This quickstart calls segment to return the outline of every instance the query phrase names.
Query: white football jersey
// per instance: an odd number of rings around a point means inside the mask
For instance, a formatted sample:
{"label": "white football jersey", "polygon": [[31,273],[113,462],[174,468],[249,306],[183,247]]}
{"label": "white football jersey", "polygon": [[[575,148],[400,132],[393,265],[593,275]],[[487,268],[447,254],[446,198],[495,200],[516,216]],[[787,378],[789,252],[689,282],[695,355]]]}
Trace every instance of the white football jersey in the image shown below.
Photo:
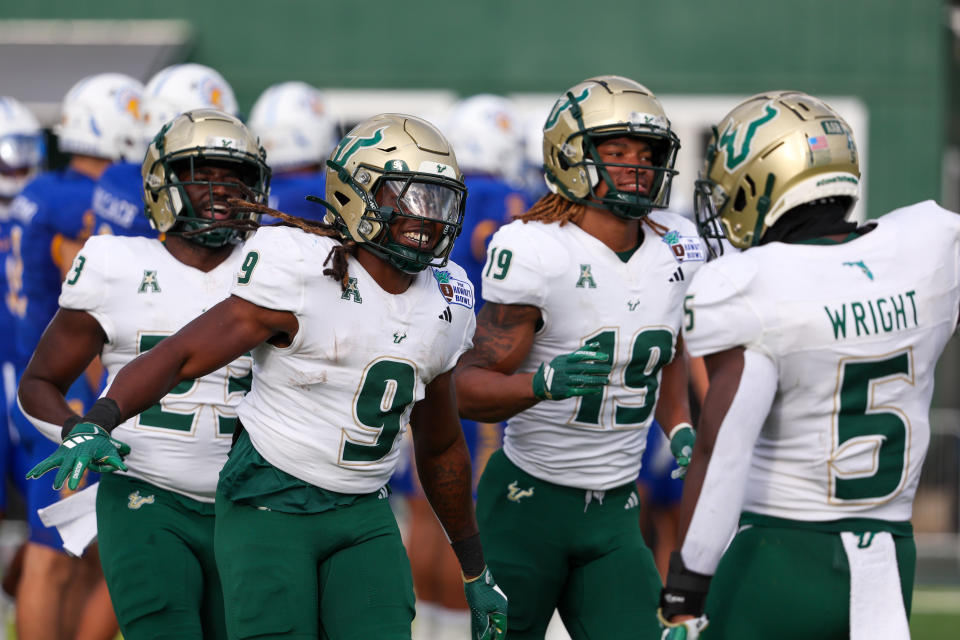
{"label": "white football jersey", "polygon": [[636,480],[657,398],[662,367],[672,360],[684,315],[683,302],[691,277],[704,262],[704,250],[692,222],[675,214],[656,210],[649,217],[671,230],[662,238],[644,225],[645,240],[626,263],[598,239],[572,224],[515,221],[497,230],[491,241],[482,280],[484,301],[539,307],[543,323],[519,372],[535,372],[541,364],[593,342],[613,357],[610,383],[600,395],[554,401],[546,400],[508,419],[503,448],[510,460],[529,474],[555,484],[602,491]]}
{"label": "white football jersey", "polygon": [[386,484],[399,460],[401,436],[406,430],[413,405],[425,396],[425,386],[439,375],[452,369],[460,355],[471,346],[475,326],[473,289],[461,267],[451,263],[443,269],[428,269],[418,274],[407,291],[397,295],[385,293],[354,257],[349,257],[349,285],[346,291],[331,277],[323,274],[324,262],[337,241],[290,227],[263,227],[246,243],[243,262],[232,294],[266,308],[293,312],[300,326],[291,344],[283,349],[265,343],[254,350],[253,388],[239,407],[240,418],[256,450],[272,465],[310,484],[336,492],[355,494],[374,492]]}
{"label": "white football jersey", "polygon": [[[100,357],[108,372],[108,388],[120,368],[227,297],[243,254],[239,247],[220,265],[206,273],[181,263],[156,239],[102,235],[88,238],[65,279],[59,301],[61,308],[86,311],[98,321],[107,337]],[[213,503],[220,468],[225,463],[236,421],[236,405],[249,388],[252,359],[246,355],[223,368],[200,379],[181,382],[157,404],[119,426],[112,435],[132,448],[125,460],[131,476],[202,502]]]}
{"label": "white football jersey", "polygon": [[766,354],[778,368],[778,390],[753,452],[743,510],[808,522],[860,517],[897,521],[908,520],[929,440],[929,414],[936,362],[957,324],[960,307],[960,217],[928,201],[883,215],[873,231],[838,245],[821,245],[773,243],[724,257],[703,267],[691,286],[689,304],[692,320],[684,335],[691,355],[705,355],[742,345]]}

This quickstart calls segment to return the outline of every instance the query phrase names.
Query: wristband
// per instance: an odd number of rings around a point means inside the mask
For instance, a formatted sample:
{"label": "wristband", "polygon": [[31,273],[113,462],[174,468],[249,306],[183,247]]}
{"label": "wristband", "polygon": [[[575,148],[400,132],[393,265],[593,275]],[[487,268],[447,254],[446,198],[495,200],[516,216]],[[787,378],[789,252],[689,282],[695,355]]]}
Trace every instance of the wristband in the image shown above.
{"label": "wristband", "polygon": [[61,434],[63,440],[67,437],[74,426],[80,422],[88,422],[96,425],[102,428],[109,433],[113,431],[122,421],[122,414],[117,404],[113,399],[106,397],[102,397],[95,402],[83,417],[82,419],[75,420],[76,416],[72,416],[65,421]]}
{"label": "wristband", "polygon": [[706,598],[712,576],[689,571],[685,566],[680,551],[673,551],[670,557],[669,568],[665,585],[661,592],[660,607],[663,619],[669,620],[675,615],[690,615],[696,617],[703,615]]}
{"label": "wristband", "polygon": [[682,422],[675,425],[669,432],[668,439],[672,441],[675,435],[681,430],[685,428],[689,428],[693,430],[692,424],[688,422]]}
{"label": "wristband", "polygon": [[463,576],[465,581],[470,581],[481,575],[484,571],[486,565],[484,559],[479,533],[477,533],[467,538],[451,543],[451,546],[460,563]]}
{"label": "wristband", "polygon": [[76,415],[72,415],[65,420],[62,427],[61,434],[61,441],[67,438],[69,434],[76,425],[83,421],[81,417]]}

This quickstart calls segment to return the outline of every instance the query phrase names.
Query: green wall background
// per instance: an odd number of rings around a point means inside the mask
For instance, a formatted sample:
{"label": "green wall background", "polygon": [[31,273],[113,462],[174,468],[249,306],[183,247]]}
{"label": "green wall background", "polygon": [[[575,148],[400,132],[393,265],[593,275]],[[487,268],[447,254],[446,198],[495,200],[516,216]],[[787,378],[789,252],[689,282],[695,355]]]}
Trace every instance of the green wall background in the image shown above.
{"label": "green wall background", "polygon": [[941,168],[949,94],[949,52],[943,0],[808,0],[802,4],[780,0],[591,0],[483,0],[471,2],[426,0],[348,2],[324,0],[233,1],[177,0],[145,4],[120,0],[36,0],[0,5],[0,18],[176,18],[188,20],[196,31],[188,59],[217,67],[236,89],[243,109],[248,109],[259,92],[273,82],[299,78],[322,88],[448,88],[465,95],[477,92],[558,91],[594,73],[616,73],[634,77],[660,94],[747,94],[772,89],[799,89],[815,94],[857,96],[866,103],[870,114],[869,216],[915,201],[941,197]]}

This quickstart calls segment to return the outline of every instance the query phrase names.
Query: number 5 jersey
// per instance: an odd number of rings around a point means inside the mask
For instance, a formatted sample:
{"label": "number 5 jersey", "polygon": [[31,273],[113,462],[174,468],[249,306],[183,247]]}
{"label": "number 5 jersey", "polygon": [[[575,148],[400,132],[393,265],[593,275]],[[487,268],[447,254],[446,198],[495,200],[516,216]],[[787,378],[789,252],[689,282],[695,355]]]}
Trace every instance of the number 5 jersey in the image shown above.
{"label": "number 5 jersey", "polygon": [[[779,387],[752,453],[743,510],[761,515],[816,522],[856,517],[893,521],[908,521],[930,435],[929,416],[936,362],[957,325],[960,308],[960,217],[928,201],[895,211],[880,218],[874,230],[831,246],[773,243],[722,258],[703,267],[690,288],[691,320],[684,335],[691,355],[704,355],[742,346],[765,355],[776,367]],[[743,455],[750,455],[751,443],[744,443]]]}

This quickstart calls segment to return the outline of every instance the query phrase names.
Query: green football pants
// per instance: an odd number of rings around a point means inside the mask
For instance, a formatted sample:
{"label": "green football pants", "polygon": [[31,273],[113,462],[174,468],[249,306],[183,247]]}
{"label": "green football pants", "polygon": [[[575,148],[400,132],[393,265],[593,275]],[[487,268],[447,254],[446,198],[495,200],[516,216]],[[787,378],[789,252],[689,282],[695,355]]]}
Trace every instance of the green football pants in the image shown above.
{"label": "green football pants", "polygon": [[531,477],[509,461],[501,449],[492,455],[479,482],[477,513],[486,560],[496,580],[508,597],[508,638],[512,640],[541,640],[556,607],[573,640],[656,640],[661,636],[656,616],[661,582],[651,553],[644,542],[639,527],[639,501],[632,483],[599,494],[557,485]]}
{"label": "green football pants", "polygon": [[222,593],[214,556],[214,506],[196,501],[125,476],[111,473],[101,475],[97,498],[97,519],[100,557],[110,596],[125,640],[221,640],[226,638]]}
{"label": "green football pants", "polygon": [[280,637],[293,639],[356,640],[361,639],[410,640],[415,607],[410,565],[387,499],[366,501],[347,507],[316,514],[292,514],[266,510],[232,501],[218,493],[216,505],[216,557],[224,588],[228,635],[231,640]]}
{"label": "green football pants", "polygon": [[[840,533],[754,525],[746,525],[736,536],[722,558],[712,581],[706,605],[709,626],[701,637],[707,640],[734,638],[738,640],[810,640],[847,640],[849,634],[850,570]],[[916,558],[915,544],[912,537],[893,536],[906,612],[909,617]]]}

